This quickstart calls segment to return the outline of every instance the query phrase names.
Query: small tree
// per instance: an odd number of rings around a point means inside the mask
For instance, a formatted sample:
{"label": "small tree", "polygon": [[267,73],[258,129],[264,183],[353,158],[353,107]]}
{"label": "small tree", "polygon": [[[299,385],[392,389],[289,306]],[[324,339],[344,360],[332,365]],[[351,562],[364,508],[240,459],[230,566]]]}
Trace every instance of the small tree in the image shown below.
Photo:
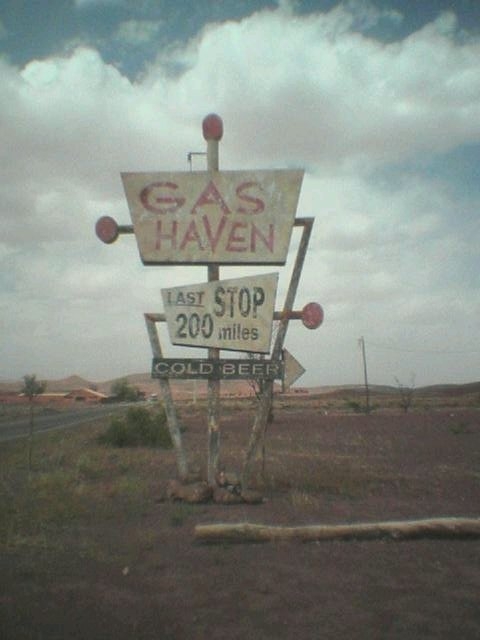
{"label": "small tree", "polygon": [[136,401],[139,397],[139,393],[137,388],[129,384],[127,379],[116,380],[112,385],[111,390],[112,395],[116,396],[119,400],[128,401]]}
{"label": "small tree", "polygon": [[44,392],[46,388],[46,382],[40,382],[36,380],[36,375],[34,374],[23,376],[24,384],[22,388],[22,393],[29,399],[29,428],[28,451],[28,470],[31,471],[33,442],[34,424],[34,404],[36,397]]}
{"label": "small tree", "polygon": [[407,413],[411,407],[413,403],[413,399],[415,390],[415,375],[412,373],[409,386],[404,386],[396,376],[395,379],[400,398],[400,407],[403,409],[404,413]]}

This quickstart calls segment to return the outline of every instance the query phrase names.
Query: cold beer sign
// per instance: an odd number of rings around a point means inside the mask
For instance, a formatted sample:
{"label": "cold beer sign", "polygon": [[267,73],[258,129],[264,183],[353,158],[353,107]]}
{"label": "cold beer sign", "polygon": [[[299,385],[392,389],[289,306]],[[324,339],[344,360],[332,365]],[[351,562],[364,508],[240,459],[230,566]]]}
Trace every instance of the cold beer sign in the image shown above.
{"label": "cold beer sign", "polygon": [[278,279],[278,273],[250,277],[224,280],[194,285],[162,289],[163,305],[171,343],[178,345],[263,353],[268,353],[270,349],[272,324]]}
{"label": "cold beer sign", "polygon": [[142,262],[147,265],[170,264],[285,264],[304,171],[274,170],[247,172],[220,172],[214,171],[187,173],[122,173],[122,179]]}

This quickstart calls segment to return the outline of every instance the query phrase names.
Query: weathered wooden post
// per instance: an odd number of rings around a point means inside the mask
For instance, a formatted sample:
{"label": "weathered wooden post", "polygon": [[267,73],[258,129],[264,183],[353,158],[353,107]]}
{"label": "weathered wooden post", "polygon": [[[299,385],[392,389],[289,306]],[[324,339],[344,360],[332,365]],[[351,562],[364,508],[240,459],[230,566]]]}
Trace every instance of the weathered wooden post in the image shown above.
{"label": "weathered wooden post", "polygon": [[[208,406],[207,413],[208,435],[207,481],[210,486],[215,485],[219,462],[220,440],[219,410],[220,404],[220,379],[208,379]],[[204,138],[207,142],[207,170],[213,172],[219,172],[219,142],[223,135],[223,122],[217,114],[209,114],[203,121],[202,125]],[[208,267],[208,282],[218,281],[220,277],[220,271],[218,263],[210,263]],[[210,360],[218,360],[220,356],[220,349],[211,347],[208,352]]]}
{"label": "weathered wooden post", "polygon": [[[188,462],[186,453],[183,444],[181,432],[168,378],[160,378],[159,383],[165,408],[167,423],[174,448],[176,456],[177,469],[180,479],[184,481],[188,478]],[[149,314],[144,315],[153,356],[156,358],[163,358],[162,350],[155,324],[155,319]]]}

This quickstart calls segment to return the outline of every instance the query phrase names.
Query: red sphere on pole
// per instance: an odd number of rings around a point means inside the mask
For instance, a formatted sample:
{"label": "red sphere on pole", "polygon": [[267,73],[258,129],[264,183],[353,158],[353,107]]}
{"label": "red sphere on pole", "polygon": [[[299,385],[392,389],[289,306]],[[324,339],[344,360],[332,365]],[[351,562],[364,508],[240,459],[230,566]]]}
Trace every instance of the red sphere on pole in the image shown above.
{"label": "red sphere on pole", "polygon": [[214,140],[218,141],[222,139],[223,133],[223,122],[221,118],[217,114],[211,113],[205,117],[202,124],[203,134],[205,140]]}
{"label": "red sphere on pole", "polygon": [[322,307],[318,303],[312,302],[304,306],[302,310],[302,321],[305,327],[309,329],[315,329],[319,327],[322,323],[324,318],[324,313]]}
{"label": "red sphere on pole", "polygon": [[104,216],[99,218],[96,224],[95,229],[97,237],[103,242],[107,244],[111,244],[118,238],[119,232],[118,226],[115,220],[109,216]]}

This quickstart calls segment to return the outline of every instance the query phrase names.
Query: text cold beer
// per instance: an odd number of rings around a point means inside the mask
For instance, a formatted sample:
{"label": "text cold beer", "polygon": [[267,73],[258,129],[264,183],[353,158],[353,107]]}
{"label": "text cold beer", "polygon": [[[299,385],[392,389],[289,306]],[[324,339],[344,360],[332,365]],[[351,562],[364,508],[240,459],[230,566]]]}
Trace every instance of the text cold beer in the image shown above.
{"label": "text cold beer", "polygon": [[284,365],[282,361],[262,360],[244,360],[236,359],[222,360],[154,358],[152,364],[152,378],[199,379],[238,379],[249,380],[256,379],[271,380],[283,378]]}

